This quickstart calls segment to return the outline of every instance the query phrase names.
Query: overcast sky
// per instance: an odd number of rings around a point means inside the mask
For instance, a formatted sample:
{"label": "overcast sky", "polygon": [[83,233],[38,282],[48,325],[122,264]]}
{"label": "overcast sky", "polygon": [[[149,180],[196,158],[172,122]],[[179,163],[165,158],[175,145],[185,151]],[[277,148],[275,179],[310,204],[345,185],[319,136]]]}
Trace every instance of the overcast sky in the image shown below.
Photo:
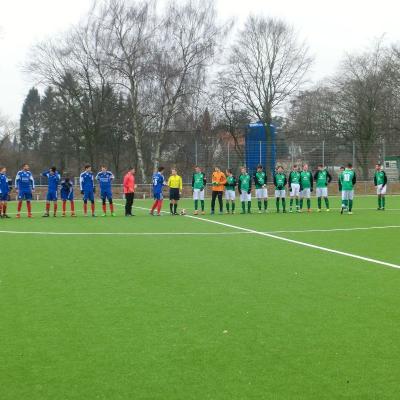
{"label": "overcast sky", "polygon": [[[375,39],[384,34],[389,42],[400,42],[400,3],[396,0],[383,0],[377,1],[363,0],[217,0],[219,15],[223,18],[234,17],[239,26],[249,13],[280,17],[293,24],[303,38],[308,42],[311,52],[316,58],[311,77],[314,81],[333,73],[344,53],[363,50]],[[23,100],[33,82],[21,72],[21,65],[27,60],[29,47],[35,42],[67,29],[84,15],[90,7],[92,0],[0,0],[0,112],[12,118],[19,118]]]}

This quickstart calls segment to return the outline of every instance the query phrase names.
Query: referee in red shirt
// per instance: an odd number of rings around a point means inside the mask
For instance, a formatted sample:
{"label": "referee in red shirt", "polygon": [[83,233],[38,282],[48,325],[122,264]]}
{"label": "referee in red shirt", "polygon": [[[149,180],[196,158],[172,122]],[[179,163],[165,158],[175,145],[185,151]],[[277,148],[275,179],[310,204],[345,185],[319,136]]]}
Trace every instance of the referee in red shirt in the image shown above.
{"label": "referee in red shirt", "polygon": [[124,177],[123,184],[123,188],[126,201],[125,208],[125,216],[134,216],[132,213],[132,207],[134,199],[134,192],[136,187],[135,182],[135,170],[134,168],[130,168],[126,175]]}

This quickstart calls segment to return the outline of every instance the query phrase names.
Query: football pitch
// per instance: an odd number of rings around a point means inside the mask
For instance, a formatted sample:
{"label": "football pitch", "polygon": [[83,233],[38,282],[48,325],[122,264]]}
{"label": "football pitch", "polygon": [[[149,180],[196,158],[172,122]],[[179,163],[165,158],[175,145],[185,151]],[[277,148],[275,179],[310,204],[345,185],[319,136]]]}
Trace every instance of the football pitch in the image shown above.
{"label": "football pitch", "polygon": [[[179,205],[188,208],[188,216],[148,216],[149,202],[135,201],[135,218],[124,218],[122,201],[118,202],[117,217],[78,218],[41,218],[44,203],[33,203],[34,218],[0,220],[1,259],[0,280],[0,400],[155,399],[165,400],[216,399],[399,399],[400,365],[400,197],[388,197],[386,212],[376,211],[376,197],[355,198],[354,215],[339,215],[339,198],[331,198],[331,213],[276,214],[273,199],[269,203],[270,213],[258,215],[253,200],[253,215],[192,216],[192,201],[186,200]],[[9,205],[10,216],[15,217],[15,202]],[[83,207],[76,201],[78,211]]]}

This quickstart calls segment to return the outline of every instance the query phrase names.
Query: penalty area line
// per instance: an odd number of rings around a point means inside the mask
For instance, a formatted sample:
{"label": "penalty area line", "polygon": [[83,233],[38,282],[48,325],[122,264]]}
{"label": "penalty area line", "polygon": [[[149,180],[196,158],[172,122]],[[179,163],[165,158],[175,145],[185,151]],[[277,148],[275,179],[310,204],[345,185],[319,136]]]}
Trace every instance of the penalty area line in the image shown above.
{"label": "penalty area line", "polygon": [[282,241],[300,246],[306,247],[326,252],[348,257],[372,263],[389,267],[393,268],[400,269],[400,265],[395,264],[375,259],[354,254],[333,249],[304,242],[275,235],[270,233],[262,232],[255,230],[231,224],[227,224],[222,222],[194,216],[187,215],[184,217],[188,218],[210,223],[250,233]]}

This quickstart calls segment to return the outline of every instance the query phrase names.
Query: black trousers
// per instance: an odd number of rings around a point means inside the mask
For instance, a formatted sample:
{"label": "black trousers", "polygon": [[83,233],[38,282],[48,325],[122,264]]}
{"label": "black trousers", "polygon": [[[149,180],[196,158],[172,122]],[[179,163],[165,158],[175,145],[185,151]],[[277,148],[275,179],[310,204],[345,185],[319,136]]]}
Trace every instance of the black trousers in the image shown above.
{"label": "black trousers", "polygon": [[223,193],[222,191],[212,191],[211,209],[211,211],[215,211],[215,208],[216,198],[218,198],[219,208],[220,206],[220,212],[224,211],[223,210],[223,203],[222,199]]}
{"label": "black trousers", "polygon": [[125,215],[132,215],[132,207],[134,199],[134,193],[126,193],[125,196],[126,201],[125,208]]}

